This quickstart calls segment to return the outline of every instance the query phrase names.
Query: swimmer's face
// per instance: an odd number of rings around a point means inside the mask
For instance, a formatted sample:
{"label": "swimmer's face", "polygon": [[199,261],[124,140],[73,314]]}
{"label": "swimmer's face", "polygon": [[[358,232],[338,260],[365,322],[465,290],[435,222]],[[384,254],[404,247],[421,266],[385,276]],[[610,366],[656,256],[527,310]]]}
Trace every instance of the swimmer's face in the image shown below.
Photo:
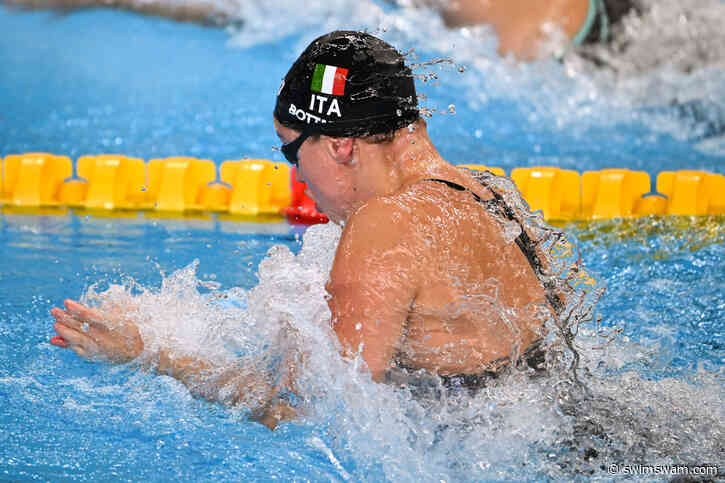
{"label": "swimmer's face", "polygon": [[[300,147],[297,154],[298,164],[296,171],[296,179],[307,184],[306,194],[314,200],[319,210],[324,213],[334,222],[338,223],[347,219],[350,214],[355,203],[350,172],[332,157],[330,150],[330,138],[323,136],[307,138]],[[299,136],[300,132],[279,124],[275,118],[274,123],[275,131],[283,145],[292,142]]]}

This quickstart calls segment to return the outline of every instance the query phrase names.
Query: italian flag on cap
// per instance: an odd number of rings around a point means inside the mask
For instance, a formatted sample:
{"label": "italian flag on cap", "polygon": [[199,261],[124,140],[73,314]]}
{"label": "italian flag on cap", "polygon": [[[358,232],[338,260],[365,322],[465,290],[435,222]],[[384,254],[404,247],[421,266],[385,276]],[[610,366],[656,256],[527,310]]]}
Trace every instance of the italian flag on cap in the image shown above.
{"label": "italian flag on cap", "polygon": [[314,91],[337,96],[343,96],[344,94],[346,80],[348,69],[339,67],[321,64],[317,64],[313,76],[310,90]]}

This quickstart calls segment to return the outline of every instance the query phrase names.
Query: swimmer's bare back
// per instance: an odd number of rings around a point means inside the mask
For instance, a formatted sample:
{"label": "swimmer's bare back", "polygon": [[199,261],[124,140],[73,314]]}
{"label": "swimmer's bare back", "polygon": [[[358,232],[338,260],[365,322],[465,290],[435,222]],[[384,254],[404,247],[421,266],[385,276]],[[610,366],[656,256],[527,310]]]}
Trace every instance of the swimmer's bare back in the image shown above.
{"label": "swimmer's bare back", "polygon": [[[443,3],[423,0],[418,3],[422,6],[436,6],[448,28],[481,24],[492,24],[499,37],[499,50],[502,54],[511,53],[522,59],[536,58],[539,44],[546,36],[542,26],[547,23],[556,25],[571,39],[586,20],[589,4],[589,0],[553,0],[533,2],[529,0],[460,0]],[[199,0],[187,0],[180,2],[165,0],[0,0],[0,4],[24,9],[41,10],[54,10],[64,12],[88,8],[113,8],[127,10],[143,14],[168,18],[178,21],[220,26],[242,22],[238,14],[239,8],[234,2],[224,3]]]}
{"label": "swimmer's bare back", "polygon": [[458,0],[444,3],[440,9],[440,13],[446,25],[451,28],[484,24],[490,25],[495,29],[499,39],[499,52],[503,55],[510,53],[521,59],[530,59],[538,57],[541,43],[550,35],[547,26],[555,28],[572,40],[586,20],[590,4],[589,0],[550,0],[542,1],[520,0]]}
{"label": "swimmer's bare back", "polygon": [[[482,24],[491,25],[496,31],[499,38],[499,52],[503,55],[510,53],[523,60],[536,58],[539,54],[539,46],[548,36],[545,26],[551,25],[559,29],[569,38],[573,38],[586,21],[590,0],[553,0],[533,2],[529,0],[461,0],[443,3],[431,0],[419,0],[419,6],[432,6],[438,10],[447,26],[452,28]],[[53,10],[65,12],[89,8],[112,8],[132,11],[138,13],[209,26],[223,26],[240,23],[244,20],[239,16],[239,5],[234,2],[225,3],[200,0],[187,0],[180,2],[165,0],[0,0],[0,4],[23,9],[40,10]]]}
{"label": "swimmer's bare back", "polygon": [[[473,374],[496,369],[500,361],[516,353],[521,354],[541,335],[543,321],[540,315],[547,305],[543,288],[526,258],[513,240],[505,240],[500,224],[468,191],[456,191],[441,183],[419,180],[394,195],[373,200],[356,212],[346,224],[330,277],[331,309],[335,319],[345,321],[334,326],[339,338],[353,352],[360,349],[375,379],[382,380],[384,372],[395,364],[410,368],[421,368],[437,374]],[[485,200],[492,196],[474,180],[453,170],[443,174],[447,179],[467,187]]]}

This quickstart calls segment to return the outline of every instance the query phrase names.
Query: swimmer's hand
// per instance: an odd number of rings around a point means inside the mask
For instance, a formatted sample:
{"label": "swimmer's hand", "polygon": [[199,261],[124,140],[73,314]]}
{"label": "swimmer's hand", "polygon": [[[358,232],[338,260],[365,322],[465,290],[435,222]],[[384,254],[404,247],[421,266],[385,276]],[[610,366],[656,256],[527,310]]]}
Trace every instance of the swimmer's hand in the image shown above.
{"label": "swimmer's hand", "polygon": [[68,299],[64,302],[65,310],[55,307],[51,310],[51,315],[55,318],[54,329],[58,335],[50,339],[51,344],[65,348],[70,348],[79,355],[90,360],[117,363],[126,363],[136,358],[143,350],[144,345],[136,326],[121,314],[113,314],[103,313],[85,306],[75,301]]}
{"label": "swimmer's hand", "polygon": [[[257,407],[250,417],[273,430],[281,421],[296,418],[297,410],[278,396],[281,392],[294,390],[294,382],[290,380],[292,369],[272,384],[253,366],[246,368],[236,363],[221,367],[209,361],[191,356],[173,356],[169,350],[159,349],[155,372],[175,378],[187,386],[193,395],[232,406],[244,400],[249,404]],[[123,363],[129,362],[140,356],[144,346],[137,327],[125,314],[129,306],[111,306],[110,310],[98,311],[69,299],[64,302],[65,310],[57,307],[52,309],[51,313],[55,319],[54,328],[58,335],[50,339],[51,344],[72,350],[81,356],[96,361]]]}

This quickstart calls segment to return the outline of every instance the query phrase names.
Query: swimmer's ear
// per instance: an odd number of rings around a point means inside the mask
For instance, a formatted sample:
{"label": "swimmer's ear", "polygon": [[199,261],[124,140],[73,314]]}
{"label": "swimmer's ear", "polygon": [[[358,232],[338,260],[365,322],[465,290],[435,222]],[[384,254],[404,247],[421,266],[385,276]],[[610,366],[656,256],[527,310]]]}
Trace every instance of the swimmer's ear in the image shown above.
{"label": "swimmer's ear", "polygon": [[348,163],[352,161],[354,149],[354,138],[338,138],[326,137],[328,153],[337,163]]}

